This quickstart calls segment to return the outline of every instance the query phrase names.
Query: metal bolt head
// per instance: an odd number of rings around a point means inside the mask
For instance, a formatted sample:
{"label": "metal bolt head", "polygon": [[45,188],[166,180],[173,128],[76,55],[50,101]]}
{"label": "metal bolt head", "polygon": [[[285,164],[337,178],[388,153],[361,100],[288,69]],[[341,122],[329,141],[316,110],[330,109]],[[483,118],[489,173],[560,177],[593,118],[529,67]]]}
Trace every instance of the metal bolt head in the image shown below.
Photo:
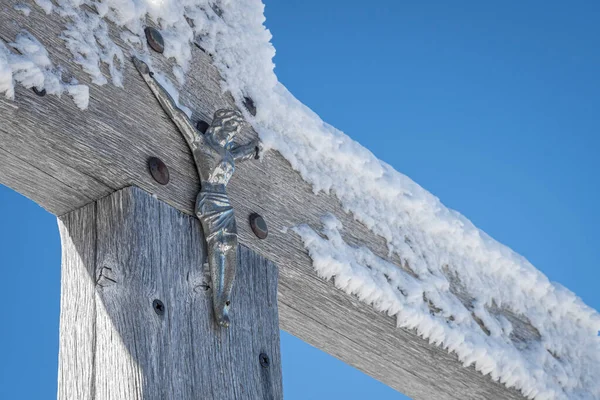
{"label": "metal bolt head", "polygon": [[45,96],[47,92],[46,93],[46,89],[42,88],[41,90],[37,88],[34,86],[32,89],[36,95],[40,96],[41,97]]}
{"label": "metal bolt head", "polygon": [[259,360],[261,367],[265,368],[269,368],[270,364],[270,360],[268,356],[264,353],[261,353],[259,356]]}
{"label": "metal bolt head", "polygon": [[150,27],[146,27],[144,31],[149,46],[155,51],[162,54],[164,51],[164,40],[161,34],[157,29]]}
{"label": "metal bolt head", "polygon": [[244,106],[252,116],[256,116],[257,111],[253,99],[249,97],[244,97],[243,104]]}
{"label": "metal bolt head", "polygon": [[249,220],[251,228],[255,235],[260,239],[265,239],[268,235],[268,228],[266,222],[262,216],[256,213],[250,214]]}
{"label": "metal bolt head", "polygon": [[205,121],[201,120],[198,120],[196,126],[197,130],[203,134],[205,134],[208,128],[209,128],[209,124]]}
{"label": "metal bolt head", "polygon": [[156,314],[159,315],[163,315],[165,311],[165,307],[161,300],[155,299],[153,302],[153,308]]}
{"label": "metal bolt head", "polygon": [[165,185],[169,183],[170,177],[168,168],[163,161],[155,157],[148,158],[148,166],[151,174],[155,181],[162,185]]}

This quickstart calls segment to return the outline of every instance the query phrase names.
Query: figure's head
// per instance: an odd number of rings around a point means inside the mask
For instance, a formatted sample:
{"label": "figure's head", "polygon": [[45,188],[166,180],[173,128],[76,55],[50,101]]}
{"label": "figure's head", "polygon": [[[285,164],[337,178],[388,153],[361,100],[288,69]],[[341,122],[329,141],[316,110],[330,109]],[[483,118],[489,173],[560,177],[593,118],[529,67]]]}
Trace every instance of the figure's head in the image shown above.
{"label": "figure's head", "polygon": [[240,132],[241,128],[245,122],[242,115],[239,111],[231,109],[220,109],[215,112],[213,120],[209,128],[206,133],[208,135],[212,135],[213,139],[223,147],[227,146],[233,139],[236,134]]}

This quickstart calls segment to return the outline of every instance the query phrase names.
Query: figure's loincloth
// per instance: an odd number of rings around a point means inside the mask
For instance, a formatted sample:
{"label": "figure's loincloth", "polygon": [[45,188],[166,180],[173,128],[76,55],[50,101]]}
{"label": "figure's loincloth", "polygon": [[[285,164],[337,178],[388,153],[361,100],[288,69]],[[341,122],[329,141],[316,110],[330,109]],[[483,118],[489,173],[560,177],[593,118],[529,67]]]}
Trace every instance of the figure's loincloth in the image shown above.
{"label": "figure's loincloth", "polygon": [[214,239],[220,237],[227,240],[237,240],[237,230],[233,208],[230,203],[228,196],[224,193],[214,192],[207,191],[207,192],[202,191],[197,195],[196,208],[196,213],[202,224],[206,241],[210,243]]}

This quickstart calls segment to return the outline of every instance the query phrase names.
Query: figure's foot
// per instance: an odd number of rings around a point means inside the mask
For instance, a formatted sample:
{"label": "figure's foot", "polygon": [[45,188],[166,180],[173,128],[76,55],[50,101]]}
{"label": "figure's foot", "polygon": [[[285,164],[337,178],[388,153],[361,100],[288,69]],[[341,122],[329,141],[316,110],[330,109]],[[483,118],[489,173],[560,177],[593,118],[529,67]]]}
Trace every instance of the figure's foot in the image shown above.
{"label": "figure's foot", "polygon": [[219,301],[220,299],[214,297],[214,311],[215,319],[218,325],[222,327],[226,328],[230,325],[229,310],[230,304],[231,304],[229,300],[223,301]]}
{"label": "figure's foot", "polygon": [[219,326],[226,328],[228,328],[230,324],[230,320],[228,316],[227,315],[223,315],[218,321]]}

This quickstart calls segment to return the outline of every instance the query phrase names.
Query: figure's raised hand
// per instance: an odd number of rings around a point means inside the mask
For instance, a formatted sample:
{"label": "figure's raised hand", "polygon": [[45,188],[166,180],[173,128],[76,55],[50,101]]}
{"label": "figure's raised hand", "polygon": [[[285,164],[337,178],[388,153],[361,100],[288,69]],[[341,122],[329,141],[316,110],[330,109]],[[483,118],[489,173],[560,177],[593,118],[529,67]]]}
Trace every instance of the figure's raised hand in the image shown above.
{"label": "figure's raised hand", "polygon": [[235,146],[230,150],[233,156],[235,161],[242,161],[252,159],[258,159],[260,152],[260,140],[254,140],[244,145],[239,145]]}

